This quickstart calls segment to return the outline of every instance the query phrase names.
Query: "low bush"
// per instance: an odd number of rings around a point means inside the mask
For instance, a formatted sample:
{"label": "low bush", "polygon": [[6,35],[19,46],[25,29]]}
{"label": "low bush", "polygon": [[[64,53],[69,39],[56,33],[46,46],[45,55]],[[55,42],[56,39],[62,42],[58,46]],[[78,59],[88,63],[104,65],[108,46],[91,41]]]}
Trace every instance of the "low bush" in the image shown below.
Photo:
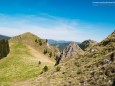
{"label": "low bush", "polygon": [[60,71],[61,67],[59,66],[57,66],[56,69],[56,71]]}

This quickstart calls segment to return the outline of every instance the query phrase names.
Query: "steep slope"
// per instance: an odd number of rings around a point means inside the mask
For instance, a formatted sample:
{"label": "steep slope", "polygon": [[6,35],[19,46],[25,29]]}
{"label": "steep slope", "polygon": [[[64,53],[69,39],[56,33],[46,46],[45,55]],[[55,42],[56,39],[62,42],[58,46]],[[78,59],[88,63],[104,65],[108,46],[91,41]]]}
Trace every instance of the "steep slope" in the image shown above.
{"label": "steep slope", "polygon": [[60,64],[54,68],[47,72],[37,78],[31,79],[27,81],[22,82],[18,84],[15,85],[18,86],[47,86],[45,85],[54,86],[115,86],[115,46],[115,42],[114,40],[115,36],[115,32],[114,32],[110,35],[104,40],[93,47],[88,51],[83,55],[85,56],[76,56],[73,58],[67,61]]}
{"label": "steep slope", "polygon": [[56,54],[57,55],[60,53],[58,49],[54,47],[49,45],[46,38],[46,40],[43,40],[35,35],[29,32],[26,33],[22,34],[11,38],[10,41],[10,42],[15,43],[16,42],[20,42],[25,44],[29,46],[42,53],[48,56],[51,60],[55,61]]}
{"label": "steep slope", "polygon": [[[34,35],[31,33],[25,33],[20,35],[19,35],[12,38],[9,41],[10,48],[10,52],[7,57],[4,58],[0,60],[0,86],[11,86],[15,83],[17,83],[21,81],[30,79],[31,78],[39,76],[42,72],[43,73],[49,69],[54,66],[55,61],[54,58],[56,55],[57,49],[47,44],[47,40],[42,40],[38,37]],[[45,48],[45,52],[44,54],[44,50]],[[47,69],[44,69],[45,68]]]}
{"label": "steep slope", "polygon": [[115,39],[115,30],[114,32],[101,42],[100,41],[99,45],[104,46],[109,45],[113,43],[114,45]]}
{"label": "steep slope", "polygon": [[42,62],[45,62],[54,63],[54,62],[50,60],[47,56],[39,52],[33,48],[29,46],[27,46],[29,50],[30,49],[31,54],[35,57],[37,57],[37,58],[33,60],[38,60]]}
{"label": "steep slope", "polygon": [[91,48],[93,46],[97,44],[97,42],[89,39],[90,40],[86,40],[84,41],[79,45],[82,50],[87,50]]}
{"label": "steep slope", "polygon": [[[42,55],[42,59],[43,58],[46,60],[41,60],[41,57],[37,56],[34,56],[32,53],[30,48],[28,48],[28,46],[22,43],[10,43],[10,52],[7,57],[4,58],[0,60],[0,85],[2,86],[6,86],[6,85],[10,86],[10,85],[12,86],[12,83],[17,83],[19,81],[26,80],[33,77],[39,76],[41,72],[43,67],[46,65],[49,67],[54,65],[54,63],[49,60],[45,59],[46,57],[44,55],[36,51],[36,53],[38,53],[38,55]],[[39,61],[41,61],[41,64],[39,64]]]}

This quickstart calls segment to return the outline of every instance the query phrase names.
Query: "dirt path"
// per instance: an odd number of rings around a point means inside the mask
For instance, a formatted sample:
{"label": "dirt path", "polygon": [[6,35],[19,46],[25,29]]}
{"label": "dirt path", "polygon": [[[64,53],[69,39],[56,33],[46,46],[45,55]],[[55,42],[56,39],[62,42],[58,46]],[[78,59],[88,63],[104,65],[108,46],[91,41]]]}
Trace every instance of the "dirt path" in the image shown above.
{"label": "dirt path", "polygon": [[31,54],[35,57],[37,57],[37,58],[33,60],[38,60],[42,62],[44,62],[55,63],[49,59],[48,58],[48,57],[41,53],[29,46],[27,46],[30,50]]}

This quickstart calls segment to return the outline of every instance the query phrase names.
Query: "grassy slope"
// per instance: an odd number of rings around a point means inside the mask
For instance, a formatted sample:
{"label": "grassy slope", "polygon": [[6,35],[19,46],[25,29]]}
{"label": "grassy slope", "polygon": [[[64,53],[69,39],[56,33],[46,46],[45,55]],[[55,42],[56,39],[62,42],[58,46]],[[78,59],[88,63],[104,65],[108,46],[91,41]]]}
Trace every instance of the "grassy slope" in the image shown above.
{"label": "grassy slope", "polygon": [[[73,58],[68,61],[63,63],[57,66],[61,67],[60,71],[57,71],[57,67],[56,67],[53,69],[36,78],[31,79],[27,81],[21,83],[17,85],[16,83],[16,86],[46,86],[48,84],[50,86],[83,86],[83,82],[86,81],[87,81],[87,85],[85,86],[111,86],[108,82],[114,78],[115,78],[115,73],[111,73],[110,71],[110,73],[109,75],[105,75],[106,72],[108,72],[109,74],[108,70],[110,70],[111,71],[111,67],[115,69],[115,61],[110,64],[109,63],[105,63],[104,65],[101,63],[105,61],[105,59],[109,59],[109,56],[112,52],[109,53],[105,55],[102,55],[98,54],[97,56],[93,55],[92,54],[90,58],[88,54],[88,56],[82,57],[82,56],[78,58],[78,57]],[[94,75],[91,73],[94,72]],[[102,69],[105,68],[105,70]],[[98,65],[100,66],[97,66]]]}
{"label": "grassy slope", "polygon": [[[29,46],[37,51],[39,51],[39,52],[44,54],[45,49],[46,51],[47,49],[47,53],[45,53],[46,56],[49,57],[50,60],[55,61],[55,58],[59,51],[58,49],[52,46],[48,45],[47,46],[46,40],[43,40],[37,36],[29,32],[22,34],[14,37],[10,39],[10,42],[16,43],[17,42],[21,42]],[[50,58],[50,54],[52,54],[52,55]]]}
{"label": "grassy slope", "polygon": [[[58,66],[62,68],[58,71],[57,72],[57,67],[51,70],[36,78],[31,79],[25,82],[20,83],[18,86],[47,86],[45,85],[54,86],[85,86],[83,85],[85,81],[86,86],[115,86],[115,85],[110,85],[114,82],[115,78],[115,56],[114,57],[114,61],[111,61],[110,59],[112,52],[115,55],[115,32],[114,34],[95,46],[90,50],[86,52],[84,56],[79,56],[79,58],[77,57],[70,59],[70,60],[60,64]],[[96,49],[98,51],[93,52],[92,53],[92,49]]]}
{"label": "grassy slope", "polygon": [[52,63],[50,62],[51,63],[47,62],[42,62],[40,66],[38,63],[40,61],[36,59],[39,57],[34,57],[31,53],[31,51],[27,46],[20,42],[15,43],[11,43],[10,41],[10,54],[6,57],[0,60],[0,85],[4,86],[5,84],[5,86],[10,85],[13,83],[24,80],[34,77],[38,76],[42,70],[42,68],[46,65],[48,65],[50,68],[53,64],[53,61]]}

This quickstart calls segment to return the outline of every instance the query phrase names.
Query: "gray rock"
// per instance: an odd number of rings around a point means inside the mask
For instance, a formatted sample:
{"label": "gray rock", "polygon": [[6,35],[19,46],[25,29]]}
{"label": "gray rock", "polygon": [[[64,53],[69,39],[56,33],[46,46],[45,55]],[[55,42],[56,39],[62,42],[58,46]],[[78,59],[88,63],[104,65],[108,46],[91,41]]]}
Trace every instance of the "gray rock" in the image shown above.
{"label": "gray rock", "polygon": [[85,52],[75,43],[70,43],[62,52],[58,58],[56,64],[57,65],[58,64],[65,59],[70,58],[83,54]]}

